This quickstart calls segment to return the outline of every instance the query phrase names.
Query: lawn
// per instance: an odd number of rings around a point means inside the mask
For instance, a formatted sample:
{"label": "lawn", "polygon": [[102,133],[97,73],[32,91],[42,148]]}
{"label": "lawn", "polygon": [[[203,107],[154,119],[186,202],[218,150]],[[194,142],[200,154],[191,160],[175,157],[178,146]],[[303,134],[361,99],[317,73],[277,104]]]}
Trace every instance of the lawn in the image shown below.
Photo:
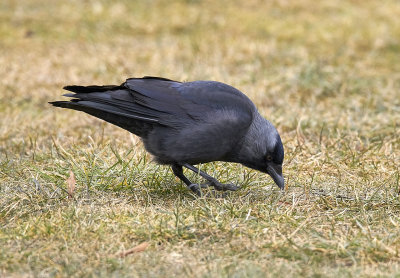
{"label": "lawn", "polygon": [[[400,5],[397,0],[377,1],[314,1],[310,0],[290,1],[189,1],[103,1],[1,0],[0,9],[0,277],[202,277],[398,277],[400,273]],[[216,162],[199,166],[223,182],[236,183],[242,187],[238,192],[221,193],[206,189],[204,198],[196,198],[173,174],[169,167],[156,165],[138,138],[121,129],[82,113],[53,108],[46,102],[62,99],[62,87],[71,84],[120,84],[128,77],[160,76],[181,81],[216,80],[230,84],[244,92],[255,102],[261,114],[274,123],[281,135],[285,150],[284,174],[287,184],[285,191],[280,191],[269,176],[239,165]],[[71,170],[75,177],[75,190],[68,194],[68,180]],[[202,182],[199,176],[186,172],[192,180]]]}

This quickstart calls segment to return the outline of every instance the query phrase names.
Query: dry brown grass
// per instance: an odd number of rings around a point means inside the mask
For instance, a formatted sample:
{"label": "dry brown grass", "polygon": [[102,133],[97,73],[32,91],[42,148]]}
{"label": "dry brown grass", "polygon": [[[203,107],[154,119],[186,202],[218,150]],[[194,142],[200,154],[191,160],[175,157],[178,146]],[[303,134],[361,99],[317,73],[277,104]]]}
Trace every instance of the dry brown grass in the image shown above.
{"label": "dry brown grass", "polygon": [[[400,202],[399,198],[400,132],[400,7],[397,1],[117,1],[76,1],[2,0],[0,7],[0,276],[20,277],[117,276],[185,277],[344,276],[397,276],[400,272]],[[205,198],[194,198],[167,168],[153,164],[137,139],[124,131],[78,112],[51,108],[46,102],[60,98],[62,85],[71,84],[103,84],[122,83],[126,77],[154,75],[180,80],[212,79],[231,84],[245,92],[281,133],[286,152],[284,171],[288,186],[285,194],[280,193],[269,177],[238,165],[216,163],[200,166],[223,181],[235,182],[242,186],[241,191],[225,195],[211,193]],[[70,169],[76,174],[77,187],[73,201],[67,198],[66,183]],[[116,255],[143,242],[151,243],[146,250],[121,258]]]}

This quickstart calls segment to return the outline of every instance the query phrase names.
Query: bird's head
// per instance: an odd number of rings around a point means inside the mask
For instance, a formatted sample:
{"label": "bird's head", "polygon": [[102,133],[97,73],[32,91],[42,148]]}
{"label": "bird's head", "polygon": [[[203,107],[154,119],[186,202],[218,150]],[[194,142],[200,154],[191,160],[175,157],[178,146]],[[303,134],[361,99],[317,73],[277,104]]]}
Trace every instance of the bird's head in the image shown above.
{"label": "bird's head", "polygon": [[280,189],[284,189],[284,179],[282,173],[282,166],[284,158],[284,152],[283,145],[280,138],[279,134],[277,134],[276,139],[273,145],[268,146],[264,154],[264,161],[263,164],[265,165],[261,168],[259,170],[270,175],[273,179]]}
{"label": "bird's head", "polygon": [[275,128],[271,123],[260,116],[261,117],[254,120],[254,124],[250,127],[243,144],[240,153],[240,163],[250,168],[266,173],[271,176],[280,189],[284,189],[284,179],[282,173],[282,166],[284,158],[284,148],[279,134]]}

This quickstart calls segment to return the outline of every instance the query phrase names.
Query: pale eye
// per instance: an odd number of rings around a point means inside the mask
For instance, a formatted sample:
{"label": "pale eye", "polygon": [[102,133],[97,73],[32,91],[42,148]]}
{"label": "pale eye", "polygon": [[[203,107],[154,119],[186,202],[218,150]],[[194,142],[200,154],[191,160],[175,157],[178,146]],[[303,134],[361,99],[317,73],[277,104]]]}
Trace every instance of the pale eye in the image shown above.
{"label": "pale eye", "polygon": [[272,160],[272,156],[271,155],[267,155],[266,158],[267,161],[271,161]]}

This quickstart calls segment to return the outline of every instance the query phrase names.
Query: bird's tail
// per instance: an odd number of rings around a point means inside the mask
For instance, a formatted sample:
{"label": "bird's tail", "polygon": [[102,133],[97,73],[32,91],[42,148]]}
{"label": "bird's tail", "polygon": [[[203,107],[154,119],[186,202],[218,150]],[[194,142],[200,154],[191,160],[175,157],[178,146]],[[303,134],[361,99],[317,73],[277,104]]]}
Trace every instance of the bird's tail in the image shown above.
{"label": "bird's tail", "polygon": [[101,119],[125,129],[139,136],[144,136],[152,127],[152,123],[157,121],[125,109],[126,103],[112,97],[113,92],[120,91],[120,93],[129,95],[129,93],[125,91],[126,89],[119,86],[111,85],[107,85],[105,86],[67,86],[63,88],[74,93],[65,94],[64,96],[71,97],[73,98],[68,101],[60,101],[48,102],[56,107],[66,108],[81,111]]}

